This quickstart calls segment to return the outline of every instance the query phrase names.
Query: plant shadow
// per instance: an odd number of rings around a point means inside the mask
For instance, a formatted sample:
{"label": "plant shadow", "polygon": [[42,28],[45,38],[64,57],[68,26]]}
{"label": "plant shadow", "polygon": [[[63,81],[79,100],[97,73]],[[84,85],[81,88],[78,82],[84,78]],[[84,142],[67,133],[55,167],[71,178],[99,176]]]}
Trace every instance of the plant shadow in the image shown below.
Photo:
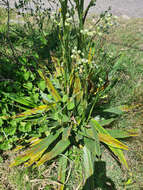
{"label": "plant shadow", "polygon": [[110,178],[106,176],[106,162],[102,161],[95,161],[94,164],[94,174],[87,179],[84,186],[82,190],[95,190],[99,188],[99,189],[106,190],[117,190],[114,183]]}

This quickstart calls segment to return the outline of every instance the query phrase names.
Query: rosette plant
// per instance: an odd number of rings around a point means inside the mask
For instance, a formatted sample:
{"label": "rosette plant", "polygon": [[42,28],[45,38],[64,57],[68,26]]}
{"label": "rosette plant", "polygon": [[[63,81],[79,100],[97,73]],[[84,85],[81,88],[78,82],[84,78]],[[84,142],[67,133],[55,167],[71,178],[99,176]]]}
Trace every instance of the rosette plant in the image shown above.
{"label": "rosette plant", "polygon": [[[25,122],[30,122],[35,124],[41,122],[43,126],[47,125],[48,129],[42,138],[33,138],[29,140],[29,148],[25,150],[11,163],[11,166],[15,166],[25,162],[25,166],[29,166],[35,163],[38,167],[48,161],[58,157],[63,160],[60,164],[68,164],[67,160],[69,151],[75,146],[79,148],[83,152],[81,160],[83,161],[83,166],[85,173],[85,179],[87,179],[93,175],[94,167],[94,162],[101,159],[101,149],[100,147],[101,143],[107,145],[110,150],[116,155],[121,163],[128,169],[128,166],[122,150],[128,150],[128,147],[117,139],[137,135],[128,131],[123,131],[115,129],[107,129],[103,127],[108,125],[115,120],[115,115],[122,114],[128,107],[122,106],[114,108],[105,109],[103,105],[100,106],[100,102],[104,97],[109,89],[111,88],[110,83],[107,86],[107,81],[103,80],[104,76],[103,71],[90,67],[91,61],[89,57],[88,62],[80,66],[74,62],[78,60],[71,59],[71,72],[67,73],[67,68],[61,65],[60,60],[53,57],[54,72],[53,70],[51,75],[51,73],[43,68],[38,70],[39,74],[46,83],[47,90],[47,94],[41,91],[40,90],[41,104],[31,109],[25,111],[12,117],[13,120],[21,120]],[[64,184],[64,180],[66,175],[60,166],[59,181]],[[111,117],[107,119],[103,118],[102,114],[106,116],[106,112],[111,113]],[[101,114],[102,119],[97,118],[97,113],[99,115],[99,109]],[[101,71],[103,79],[101,80],[99,72],[100,73]],[[65,158],[60,154],[66,154]],[[99,82],[99,77],[101,81],[105,82]],[[89,56],[92,57],[90,52]]]}
{"label": "rosette plant", "polygon": [[[61,183],[60,188],[63,189],[66,175],[62,169],[62,163],[65,163],[65,168],[68,164],[67,159],[69,155],[69,151],[75,146],[82,151],[82,160],[85,176],[85,180],[94,174],[94,162],[101,159],[101,143],[115,154],[119,161],[128,169],[128,166],[122,150],[128,150],[128,147],[117,139],[137,135],[128,131],[123,131],[116,129],[108,129],[104,126],[108,125],[115,120],[116,116],[121,114],[129,108],[125,106],[121,106],[113,108],[107,108],[107,104],[103,103],[107,96],[108,91],[111,89],[114,82],[112,75],[114,73],[113,68],[107,72],[106,64],[113,60],[101,49],[97,52],[97,43],[90,40],[86,41],[84,34],[80,33],[80,29],[84,30],[84,23],[88,11],[95,1],[91,1],[86,11],[84,13],[83,0],[74,0],[78,12],[79,24],[76,29],[76,33],[73,42],[76,46],[71,45],[71,34],[72,32],[71,25],[67,24],[68,2],[60,0],[61,5],[61,9],[60,11],[62,24],[59,28],[59,40],[61,44],[61,48],[57,55],[52,56],[51,69],[49,69],[44,64],[40,64],[37,72],[43,81],[40,85],[39,94],[40,100],[37,105],[32,107],[31,109],[27,109],[28,105],[30,105],[30,99],[24,101],[24,96],[22,97],[23,101],[17,98],[13,98],[15,102],[23,104],[20,108],[23,109],[26,107],[25,111],[11,117],[14,120],[22,121],[23,123],[27,122],[36,125],[40,124],[47,127],[47,131],[39,138],[33,138],[29,140],[29,144],[20,148],[26,147],[24,151],[11,163],[11,166],[15,166],[24,163],[26,167],[35,164],[38,166],[56,158],[60,158],[61,160],[59,167],[59,180]],[[3,120],[10,117],[3,116]],[[66,157],[60,155],[65,153]],[[46,83],[46,90],[44,86]]]}

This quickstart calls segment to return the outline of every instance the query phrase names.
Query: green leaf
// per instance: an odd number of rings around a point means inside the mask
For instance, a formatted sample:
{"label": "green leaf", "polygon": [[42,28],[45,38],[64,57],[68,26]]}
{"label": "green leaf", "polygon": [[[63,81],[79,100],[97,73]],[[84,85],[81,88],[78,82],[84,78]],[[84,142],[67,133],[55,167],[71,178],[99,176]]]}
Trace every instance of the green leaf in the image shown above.
{"label": "green leaf", "polygon": [[29,124],[27,121],[25,128],[25,132],[29,132],[32,131],[32,127],[30,122]]}
{"label": "green leaf", "polygon": [[16,102],[26,106],[32,107],[30,106],[36,106],[36,104],[35,104],[31,101],[30,101],[29,97],[25,96],[27,97],[20,97],[16,95],[11,93],[12,94],[2,92],[5,96],[15,101]]}
{"label": "green leaf", "polygon": [[67,140],[65,139],[69,139],[68,138],[71,134],[71,126],[69,127],[67,127],[63,130],[62,139]]}
{"label": "green leaf", "polygon": [[4,137],[0,135],[0,141],[1,143],[4,139]]}
{"label": "green leaf", "polygon": [[12,126],[4,128],[4,131],[6,135],[14,135],[16,131],[17,127],[16,129],[16,126]]}
{"label": "green leaf", "polygon": [[64,190],[64,185],[66,178],[66,173],[68,161],[67,155],[67,151],[64,156],[61,156],[59,160],[58,175],[58,181],[62,183],[63,184],[59,185],[57,190]]}
{"label": "green leaf", "polygon": [[91,126],[92,130],[93,138],[94,136],[95,146],[97,156],[101,156],[100,144],[97,131],[96,131],[95,127]]}
{"label": "green leaf", "polygon": [[32,109],[30,109],[26,111],[21,113],[11,117],[14,119],[17,118],[26,117],[30,116],[34,114],[42,113],[51,109],[56,105],[54,104],[51,104],[47,105],[43,105],[36,107]]}
{"label": "green leaf", "polygon": [[61,130],[60,130],[54,135],[50,134],[50,135],[43,139],[40,139],[36,141],[36,143],[32,141],[31,144],[31,148],[30,148],[16,158],[10,165],[10,167],[12,167],[20,164],[28,160],[30,160],[24,164],[26,165],[24,166],[29,166],[31,165],[38,160],[39,160],[42,155],[52,142],[56,140],[61,132]]}
{"label": "green leaf", "polygon": [[68,101],[67,108],[69,110],[73,110],[73,109],[75,106],[74,101],[70,101],[69,103]]}
{"label": "green leaf", "polygon": [[27,88],[28,90],[32,90],[33,84],[30,82],[28,82],[24,84],[23,87]]}
{"label": "green leaf", "polygon": [[125,106],[123,105],[124,106],[119,106],[111,108],[109,108],[102,111],[107,112],[119,115],[123,114],[124,112],[122,108]]}
{"label": "green leaf", "polygon": [[7,139],[6,141],[5,141],[2,143],[0,143],[0,150],[9,150],[13,147],[12,146]]}
{"label": "green leaf", "polygon": [[41,91],[44,91],[46,87],[46,85],[45,81],[41,81],[38,83],[38,87],[39,87]]}
{"label": "green leaf", "polygon": [[40,94],[42,98],[45,103],[52,103],[53,102],[52,97],[50,94],[46,94],[41,91],[40,90]]}
{"label": "green leaf", "polygon": [[128,169],[129,168],[126,160],[124,155],[123,151],[117,148],[116,148],[110,146],[111,151],[117,156],[122,164]]}
{"label": "green leaf", "polygon": [[128,147],[119,141],[114,138],[110,135],[106,134],[98,133],[99,140],[104,143],[113,147],[123,149],[128,150]]}
{"label": "green leaf", "polygon": [[40,40],[45,46],[47,43],[47,41],[45,37],[44,36],[40,36]]}
{"label": "green leaf", "polygon": [[105,109],[104,112],[114,113],[115,114],[120,115],[126,112],[130,111],[135,108],[139,106],[137,105],[130,106],[126,105],[121,105],[113,108]]}
{"label": "green leaf", "polygon": [[39,166],[46,162],[47,161],[48,161],[54,158],[60,154],[68,148],[70,144],[70,142],[67,138],[66,140],[62,140],[58,142],[52,150],[44,155],[37,163],[37,166]]}
{"label": "green leaf", "polygon": [[88,138],[85,138],[85,143],[88,149],[92,152],[94,152],[94,156],[101,156],[100,144],[97,131],[96,131],[94,127],[91,126],[91,128],[87,128],[85,131],[86,134],[84,135]]}
{"label": "green leaf", "polygon": [[3,124],[3,121],[0,117],[0,126],[4,125]]}
{"label": "green leaf", "polygon": [[68,101],[68,95],[64,95],[62,99],[63,104],[64,103]]}
{"label": "green leaf", "polygon": [[[128,166],[126,160],[122,151],[123,150],[121,150],[118,148],[113,147],[109,145],[109,147],[119,159],[123,165],[125,165],[128,169]],[[103,134],[110,135],[107,130],[106,130],[94,119],[92,119],[90,123],[90,124],[94,126],[99,133]]]}
{"label": "green leaf", "polygon": [[65,123],[70,121],[69,117],[67,115],[63,114],[62,117],[62,122],[64,122]]}
{"label": "green leaf", "polygon": [[75,79],[74,80],[73,94],[75,97],[76,95],[76,98],[77,102],[81,101],[83,96],[83,92],[80,79],[79,76],[76,75]]}
{"label": "green leaf", "polygon": [[3,157],[1,155],[0,157],[0,163],[4,162],[3,161]]}
{"label": "green leaf", "polygon": [[27,132],[25,130],[26,122],[21,122],[19,126],[19,131],[23,132]]}
{"label": "green leaf", "polygon": [[15,120],[11,120],[13,121],[10,121],[10,125],[14,127],[15,127],[17,126],[17,122]]}
{"label": "green leaf", "polygon": [[[93,178],[94,171],[94,164],[92,160],[91,152],[89,150],[85,145],[83,148],[83,164],[84,172],[85,180]],[[88,189],[94,189],[94,179],[92,179],[90,182],[89,186],[88,184]]]}
{"label": "green leaf", "polygon": [[85,137],[84,139],[84,143],[85,145],[91,153],[92,162],[93,161],[95,161],[96,157],[97,156],[101,156],[100,150],[100,146],[99,148],[97,142],[92,139],[88,138]]}
{"label": "green leaf", "polygon": [[110,124],[114,121],[116,120],[113,118],[109,119],[104,120],[106,119],[99,121],[101,122],[99,122],[101,126],[106,126]]}
{"label": "green leaf", "polygon": [[134,136],[139,136],[139,132],[136,130],[127,130],[123,131],[125,130],[115,129],[107,129],[108,133],[113,137],[116,138],[126,138]]}
{"label": "green leaf", "polygon": [[47,90],[48,89],[55,100],[57,102],[61,101],[61,98],[58,92],[53,85],[49,78],[45,76],[45,74],[40,70],[38,70],[38,72],[42,79],[45,80],[47,86]]}
{"label": "green leaf", "polygon": [[34,102],[36,102],[36,104],[39,100],[39,93],[34,93],[32,99],[33,97]]}
{"label": "green leaf", "polygon": [[27,81],[28,80],[30,76],[30,72],[28,71],[26,71],[23,76],[25,77],[23,78]]}

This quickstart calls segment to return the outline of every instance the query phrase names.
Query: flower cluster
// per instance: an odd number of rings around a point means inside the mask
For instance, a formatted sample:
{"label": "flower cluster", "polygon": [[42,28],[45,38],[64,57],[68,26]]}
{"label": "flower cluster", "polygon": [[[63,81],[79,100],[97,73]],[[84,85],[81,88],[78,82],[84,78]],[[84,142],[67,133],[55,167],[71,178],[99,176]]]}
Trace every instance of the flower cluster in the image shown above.
{"label": "flower cluster", "polygon": [[[117,25],[117,17],[114,16],[114,18],[111,13],[106,13],[103,17],[103,15],[101,16],[99,24],[98,23],[95,27],[95,31],[93,32],[99,36],[103,36],[101,35],[108,33],[110,28],[113,26]],[[93,19],[93,23],[96,23],[97,21],[97,19]]]}
{"label": "flower cluster", "polygon": [[89,29],[85,29],[80,31],[83,35],[87,36],[92,37],[95,35],[96,35],[96,31],[94,31]]}
{"label": "flower cluster", "polygon": [[85,68],[88,63],[88,59],[84,58],[85,54],[82,52],[80,51],[82,50],[78,50],[76,46],[75,46],[72,51],[71,57],[73,62],[76,69],[79,73],[80,75],[82,73],[83,74],[85,70]]}
{"label": "flower cluster", "polygon": [[84,53],[75,46],[72,51],[71,57],[73,64],[74,68],[75,66],[75,71],[76,71],[80,74],[78,75],[82,75],[82,77],[87,74],[87,70],[91,69],[95,69],[96,68],[97,70],[97,65],[96,65],[94,60],[90,60],[86,57],[89,57],[84,55],[86,54]]}
{"label": "flower cluster", "polygon": [[[55,24],[62,28],[63,26],[63,21],[62,17],[58,17],[58,20],[56,15],[56,18],[54,14],[53,16],[53,19]],[[66,16],[65,23],[64,23],[66,27],[68,27],[72,25],[73,18],[71,17],[69,13],[67,13]],[[60,19],[59,20],[59,18],[60,18]]]}

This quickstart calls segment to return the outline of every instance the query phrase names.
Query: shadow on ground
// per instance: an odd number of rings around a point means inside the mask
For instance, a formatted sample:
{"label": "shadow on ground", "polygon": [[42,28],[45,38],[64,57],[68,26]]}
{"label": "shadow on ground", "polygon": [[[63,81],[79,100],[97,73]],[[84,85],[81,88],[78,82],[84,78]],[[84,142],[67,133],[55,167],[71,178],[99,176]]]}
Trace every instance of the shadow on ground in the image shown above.
{"label": "shadow on ground", "polygon": [[110,178],[106,176],[106,162],[102,161],[96,161],[94,164],[94,175],[91,176],[87,179],[85,184],[82,190],[94,190],[98,188],[99,188],[103,190],[117,190],[114,183]]}

